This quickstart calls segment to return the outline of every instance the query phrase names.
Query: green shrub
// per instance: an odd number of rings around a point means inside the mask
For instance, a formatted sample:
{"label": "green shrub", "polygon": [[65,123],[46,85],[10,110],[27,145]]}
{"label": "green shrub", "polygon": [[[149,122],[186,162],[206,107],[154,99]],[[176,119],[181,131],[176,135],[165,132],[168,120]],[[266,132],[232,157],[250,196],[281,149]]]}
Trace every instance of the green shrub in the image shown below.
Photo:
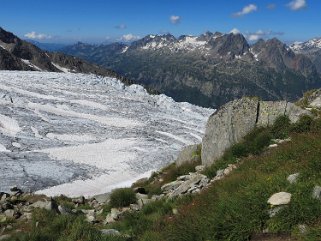
{"label": "green shrub", "polygon": [[272,137],[272,135],[269,130],[265,129],[261,129],[257,134],[252,141],[248,141],[247,146],[248,144],[249,152],[252,154],[260,154],[263,150],[266,147],[270,144]]}
{"label": "green shrub", "polygon": [[249,151],[246,145],[244,144],[246,143],[238,143],[234,145],[233,145],[230,150],[233,156],[238,157],[244,157],[248,155]]}
{"label": "green shrub", "polygon": [[320,132],[321,130],[321,119],[319,118],[316,119],[312,121],[314,122],[311,123],[310,130],[313,132]]}
{"label": "green shrub", "polygon": [[120,188],[118,189],[113,190],[110,196],[110,201],[109,203],[111,207],[116,207],[116,208],[129,206],[131,204],[136,202],[136,195],[132,188]]}
{"label": "green shrub", "polygon": [[299,121],[296,123],[292,125],[291,130],[293,132],[299,133],[306,132],[310,131],[312,123],[313,123],[313,118],[309,116],[305,115],[305,116],[300,117]]}
{"label": "green shrub", "polygon": [[275,121],[271,129],[271,132],[273,136],[273,138],[282,139],[286,138],[288,136],[290,129],[291,124],[289,119],[288,116],[279,116]]}

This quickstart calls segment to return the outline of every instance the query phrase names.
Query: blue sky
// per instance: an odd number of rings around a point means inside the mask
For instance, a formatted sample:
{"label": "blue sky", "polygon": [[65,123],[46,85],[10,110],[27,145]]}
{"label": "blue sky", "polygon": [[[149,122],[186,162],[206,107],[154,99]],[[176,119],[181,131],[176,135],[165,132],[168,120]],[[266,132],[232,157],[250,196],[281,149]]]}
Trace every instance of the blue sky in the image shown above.
{"label": "blue sky", "polygon": [[79,41],[95,43],[118,40],[127,41],[150,34],[171,33],[176,36],[187,34],[197,35],[208,30],[212,31],[229,32],[233,29],[242,32],[248,39],[255,40],[261,37],[266,38],[277,37],[285,41],[300,41],[321,36],[321,0],[188,0],[81,0],[0,0],[0,26],[14,33],[23,38],[28,38],[44,42],[74,42]]}

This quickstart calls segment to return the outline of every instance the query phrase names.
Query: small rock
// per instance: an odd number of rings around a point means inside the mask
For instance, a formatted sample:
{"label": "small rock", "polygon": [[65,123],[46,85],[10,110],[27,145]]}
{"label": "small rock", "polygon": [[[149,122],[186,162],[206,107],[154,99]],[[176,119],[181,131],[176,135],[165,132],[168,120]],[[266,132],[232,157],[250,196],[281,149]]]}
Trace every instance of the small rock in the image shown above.
{"label": "small rock", "polygon": [[0,192],[0,203],[2,203],[6,201],[6,200],[10,198],[10,194],[2,192]]}
{"label": "small rock", "polygon": [[140,206],[137,204],[130,204],[130,209],[134,211],[139,211],[140,210]]}
{"label": "small rock", "polygon": [[162,186],[161,189],[164,193],[167,193],[171,191],[176,189],[177,188],[183,183],[185,182],[183,181],[175,181],[168,183]]}
{"label": "small rock", "polygon": [[80,196],[82,197],[72,199],[72,201],[73,203],[82,205],[85,204],[85,197],[84,196]]}
{"label": "small rock", "polygon": [[151,199],[139,199],[137,202],[141,210],[143,207],[143,206],[148,205],[146,204],[150,203],[154,201]]}
{"label": "small rock", "polygon": [[278,146],[278,144],[272,144],[268,146],[269,149],[274,148]]}
{"label": "small rock", "polygon": [[7,221],[7,217],[3,214],[0,214],[0,223],[3,223]]}
{"label": "small rock", "polygon": [[[94,223],[96,220],[96,215],[95,210],[86,210],[85,215],[87,222]],[[83,209],[82,211],[84,212]]]}
{"label": "small rock", "polygon": [[195,171],[199,173],[203,172],[205,170],[205,166],[203,165],[199,165],[195,167]]}
{"label": "small rock", "polygon": [[292,174],[288,176],[287,181],[291,182],[289,183],[292,184],[296,183],[299,176],[299,173],[294,173],[296,174]]}
{"label": "small rock", "polygon": [[101,230],[102,234],[109,236],[119,236],[120,234],[120,232],[118,230],[114,229],[103,229]]}
{"label": "small rock", "polygon": [[185,181],[189,180],[191,176],[189,175],[185,175],[177,177],[177,180],[180,181]]}
{"label": "small rock", "polygon": [[116,221],[112,216],[111,218],[111,214],[107,214],[106,218],[104,222],[105,225],[108,224],[112,223]]}
{"label": "small rock", "polygon": [[28,221],[32,219],[32,213],[30,212],[24,212],[20,218],[20,219]]}
{"label": "small rock", "polygon": [[12,209],[15,207],[9,202],[5,201],[6,202],[2,203],[1,207],[3,210]]}
{"label": "small rock", "polygon": [[58,209],[60,213],[60,214],[65,215],[67,215],[71,213],[72,211],[68,208],[64,206],[60,205],[59,204]]}
{"label": "small rock", "polygon": [[155,201],[159,200],[163,197],[160,195],[153,195],[151,199]]}
{"label": "small rock", "polygon": [[47,200],[45,201],[38,201],[30,205],[32,207],[36,208],[45,209],[50,211],[53,210],[51,211],[56,211],[56,212],[58,211],[58,207],[54,200],[52,199],[48,201]]}
{"label": "small rock", "polygon": [[227,168],[224,169],[223,173],[224,175],[228,175],[234,170],[232,169],[236,169],[236,165],[230,164],[229,164]]}
{"label": "small rock", "polygon": [[270,204],[274,206],[285,205],[290,203],[292,194],[285,192],[280,192],[272,195],[268,200],[268,204]]}
{"label": "small rock", "polygon": [[282,210],[285,206],[280,206],[273,208],[268,211],[269,217],[272,218],[273,217]]}
{"label": "small rock", "polygon": [[272,139],[272,143],[273,142],[277,144],[281,144],[286,142],[290,142],[291,140],[291,138],[286,138],[288,139]]}
{"label": "small rock", "polygon": [[224,175],[224,169],[221,169],[216,172],[216,177],[223,177]]}
{"label": "small rock", "polygon": [[313,190],[313,192],[312,197],[321,201],[321,187],[319,186],[315,186]]}
{"label": "small rock", "polygon": [[137,200],[142,199],[148,199],[148,195],[139,193],[136,193],[136,196]]}
{"label": "small rock", "polygon": [[118,209],[114,208],[112,208],[110,213],[108,213],[104,222],[104,224],[107,224],[112,223],[119,219],[119,217],[121,213]]}
{"label": "small rock", "polygon": [[8,234],[4,235],[0,235],[0,241],[3,241],[8,239],[12,236]]}
{"label": "small rock", "polygon": [[15,216],[15,210],[11,209],[7,209],[4,213],[4,215],[8,218],[14,218]]}
{"label": "small rock", "polygon": [[173,214],[176,215],[178,214],[178,210],[175,208],[173,208],[172,211]]}
{"label": "small rock", "polygon": [[300,224],[299,226],[298,224],[298,229],[301,234],[305,234],[307,231],[307,226],[304,224]]}

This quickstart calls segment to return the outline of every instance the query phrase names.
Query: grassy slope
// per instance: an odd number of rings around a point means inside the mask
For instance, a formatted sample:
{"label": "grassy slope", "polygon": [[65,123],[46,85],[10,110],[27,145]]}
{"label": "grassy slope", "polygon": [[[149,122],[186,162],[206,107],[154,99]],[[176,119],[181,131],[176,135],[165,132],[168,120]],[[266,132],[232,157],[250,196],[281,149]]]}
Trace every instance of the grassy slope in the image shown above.
{"label": "grassy slope", "polygon": [[[292,142],[283,144],[277,148],[268,150],[261,155],[248,157],[241,160],[242,164],[234,173],[221,181],[217,182],[187,205],[181,207],[177,216],[167,219],[163,226],[154,228],[155,239],[148,240],[167,240],[174,241],[182,240],[186,241],[207,240],[250,240],[253,235],[266,230],[270,233],[284,233],[293,236],[300,240],[321,240],[321,202],[312,198],[312,190],[315,185],[321,185],[321,133],[317,131],[298,134],[292,134]],[[272,194],[281,191],[292,192],[292,199],[290,205],[271,219],[268,215],[269,208],[267,201]],[[300,176],[297,184],[291,184],[285,179],[291,174],[300,172]],[[306,236],[299,235],[298,228],[299,224],[305,224],[309,227]]]}
{"label": "grassy slope", "polygon": [[[312,190],[315,185],[321,185],[321,128],[320,120],[303,119],[300,124],[289,128],[284,119],[279,125],[269,129],[256,130],[245,138],[244,142],[238,144],[227,151],[225,156],[205,172],[212,177],[216,171],[230,163],[238,162],[239,166],[232,174],[222,180],[215,183],[199,195],[186,197],[170,201],[158,201],[145,206],[141,212],[129,213],[121,220],[103,228],[115,228],[133,238],[102,237],[97,230],[102,226],[94,227],[84,222],[82,217],[67,217],[44,215],[35,215],[31,234],[12,240],[57,240],[62,241],[121,240],[162,241],[241,240],[321,240],[321,202],[312,198]],[[269,206],[266,201],[273,193],[283,191],[292,193],[292,199],[290,205],[282,210],[274,218],[269,218],[268,214]],[[190,166],[176,170],[173,164],[144,185],[156,194],[163,183],[156,181],[160,179],[168,181],[175,179],[177,175],[181,175],[191,170]],[[271,138],[281,134],[285,136],[290,131],[291,142],[281,144],[276,148],[263,151]],[[291,184],[285,179],[291,174],[300,172],[299,180],[295,184]],[[299,231],[299,224],[306,224],[307,231],[303,236]],[[264,229],[272,236],[276,234],[277,238],[261,238]],[[173,215],[173,209],[177,209],[179,214]],[[41,221],[37,229],[35,225],[37,221]]]}

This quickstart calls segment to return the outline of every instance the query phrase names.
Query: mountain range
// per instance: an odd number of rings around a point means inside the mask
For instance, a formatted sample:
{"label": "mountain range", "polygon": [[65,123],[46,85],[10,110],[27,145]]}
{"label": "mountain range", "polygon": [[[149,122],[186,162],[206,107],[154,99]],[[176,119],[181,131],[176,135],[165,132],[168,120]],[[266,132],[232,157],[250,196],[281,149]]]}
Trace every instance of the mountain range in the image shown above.
{"label": "mountain range", "polygon": [[187,101],[194,104],[209,107],[217,107],[233,99],[245,96],[259,96],[265,100],[277,100],[281,99],[294,100],[301,96],[306,90],[321,86],[321,80],[320,76],[321,70],[319,63],[321,54],[308,54],[304,51],[300,51],[294,46],[288,46],[276,38],[268,40],[260,40],[251,46],[241,33],[218,33],[207,32],[199,36],[192,36],[184,35],[177,38],[171,34],[161,35],[149,35],[130,44],[118,43],[95,45],[80,43],[63,48],[60,52],[76,56],[99,65],[114,70],[118,73],[127,77],[139,84],[144,84],[172,97],[177,101]]}
{"label": "mountain range", "polygon": [[78,58],[61,53],[48,52],[42,50],[33,44],[19,38],[12,33],[7,31],[0,27],[0,70],[19,70],[34,71],[57,72],[85,73],[118,78],[126,84],[131,84],[131,81],[119,75],[115,72],[85,61]]}

